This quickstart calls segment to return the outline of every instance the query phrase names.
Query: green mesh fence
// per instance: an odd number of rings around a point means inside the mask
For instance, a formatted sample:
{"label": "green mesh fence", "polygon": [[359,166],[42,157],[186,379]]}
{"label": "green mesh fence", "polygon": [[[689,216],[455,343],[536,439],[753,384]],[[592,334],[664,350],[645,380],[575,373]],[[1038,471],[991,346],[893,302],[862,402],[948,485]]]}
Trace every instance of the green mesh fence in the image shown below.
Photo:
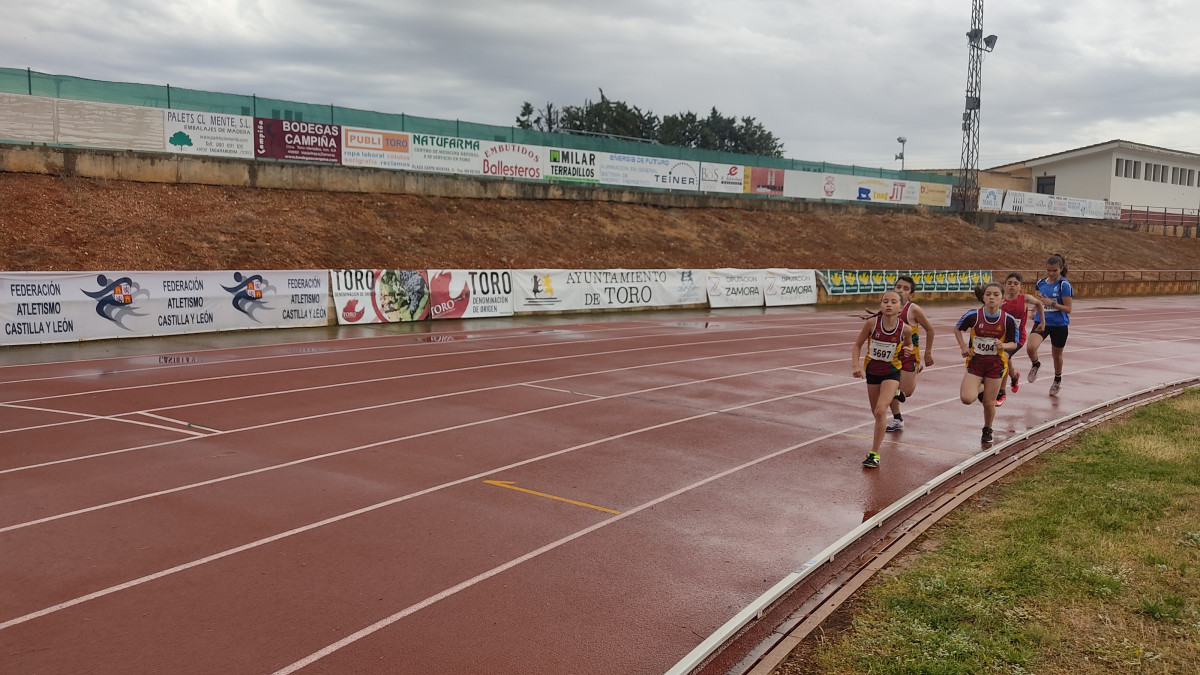
{"label": "green mesh fence", "polygon": [[551,133],[512,127],[346,108],[325,104],[316,104],[156,85],[112,82],[61,75],[52,75],[26,69],[0,68],[0,92],[150,107],[156,107],[333,124],[484,140],[719,163],[951,184],[958,182],[954,176],[761,156],[678,147],[617,138],[566,133]]}

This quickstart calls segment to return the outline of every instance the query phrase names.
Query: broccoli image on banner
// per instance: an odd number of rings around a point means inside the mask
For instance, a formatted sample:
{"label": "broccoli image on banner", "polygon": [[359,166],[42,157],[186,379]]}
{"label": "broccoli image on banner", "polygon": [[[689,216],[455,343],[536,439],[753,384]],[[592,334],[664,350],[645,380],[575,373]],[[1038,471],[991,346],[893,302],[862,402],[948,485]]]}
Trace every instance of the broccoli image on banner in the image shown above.
{"label": "broccoli image on banner", "polygon": [[192,140],[189,135],[182,131],[178,131],[172,135],[168,142],[172,145],[177,146],[181,149],[185,146],[192,146],[193,144]]}

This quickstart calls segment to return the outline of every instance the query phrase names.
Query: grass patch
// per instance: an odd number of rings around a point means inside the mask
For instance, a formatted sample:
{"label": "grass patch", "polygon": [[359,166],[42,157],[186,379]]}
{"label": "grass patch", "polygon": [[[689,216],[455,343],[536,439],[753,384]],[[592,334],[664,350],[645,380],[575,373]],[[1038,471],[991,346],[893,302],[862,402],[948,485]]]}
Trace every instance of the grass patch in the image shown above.
{"label": "grass patch", "polygon": [[775,672],[783,674],[816,673],[944,674],[973,673],[1046,674],[1130,672],[1200,673],[1200,391],[1190,391],[1176,398],[1146,406],[1125,419],[1088,432],[1063,449],[1048,453],[987,492],[989,505],[984,509],[973,502],[930,529],[925,538],[940,542],[936,549],[915,555],[895,576],[881,575],[847,606],[852,616],[842,629],[826,633]]}

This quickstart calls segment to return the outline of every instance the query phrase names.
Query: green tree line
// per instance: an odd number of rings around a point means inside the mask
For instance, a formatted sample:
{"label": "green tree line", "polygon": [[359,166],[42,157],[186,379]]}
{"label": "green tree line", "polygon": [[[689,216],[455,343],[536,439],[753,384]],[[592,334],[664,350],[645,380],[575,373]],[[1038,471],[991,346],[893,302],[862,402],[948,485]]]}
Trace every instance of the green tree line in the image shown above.
{"label": "green tree line", "polygon": [[515,121],[519,128],[550,132],[580,132],[661,143],[665,145],[775,157],[783,157],[783,145],[776,136],[752,117],[723,116],[714,106],[705,118],[690,111],[660,118],[651,111],[607,98],[601,88],[599,101],[585,100],[582,105],[555,106],[551,101],[537,109],[528,101],[524,102]]}

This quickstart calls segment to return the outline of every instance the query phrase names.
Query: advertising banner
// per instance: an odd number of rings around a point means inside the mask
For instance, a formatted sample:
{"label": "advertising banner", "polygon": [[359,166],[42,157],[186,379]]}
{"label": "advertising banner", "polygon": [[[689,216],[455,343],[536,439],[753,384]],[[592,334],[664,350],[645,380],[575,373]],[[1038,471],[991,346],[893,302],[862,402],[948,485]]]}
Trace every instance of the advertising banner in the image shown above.
{"label": "advertising banner", "polygon": [[164,138],[167,149],[182,154],[219,156],[249,159],[254,159],[254,117],[167,109],[165,113]]}
{"label": "advertising banner", "polygon": [[613,185],[652,188],[668,188],[671,186],[660,181],[660,177],[667,175],[673,163],[671,159],[611,153],[599,153],[600,182]]}
{"label": "advertising banner", "polygon": [[471,139],[423,134],[409,134],[410,144],[411,170],[415,171],[472,175],[483,175],[482,141]]}
{"label": "advertising banner", "polygon": [[411,166],[409,149],[410,138],[408,133],[348,127],[342,127],[342,146],[341,163],[346,166],[353,166],[397,170],[408,170]]}
{"label": "advertising banner", "polygon": [[484,143],[482,147],[482,160],[481,171],[483,176],[541,181],[544,177],[544,164],[547,158],[547,149],[541,146],[535,146],[512,143]]}
{"label": "advertising banner", "polygon": [[629,270],[616,269],[612,270],[514,270],[514,304],[516,312],[547,312],[679,306],[702,304],[706,302],[705,271],[688,269]]}
{"label": "advertising banner", "polygon": [[1000,211],[1002,207],[1005,190],[997,188],[981,188],[979,195],[979,210],[984,211]]}
{"label": "advertising banner", "polygon": [[785,170],[781,169],[754,167],[747,167],[748,170],[745,174],[745,194],[771,195],[781,196],[784,194]]}
{"label": "advertising banner", "polygon": [[769,307],[774,306],[784,306],[816,304],[818,299],[816,273],[810,269],[794,269],[772,268],[766,270],[764,290],[765,305]]}
{"label": "advertising banner", "polygon": [[600,182],[600,172],[599,163],[600,153],[594,151],[570,149],[552,148],[547,150],[546,178],[552,181],[559,181],[595,184]]}
{"label": "advertising banner", "polygon": [[952,186],[947,184],[920,182],[919,195],[918,203],[922,205],[944,207],[950,207]]}
{"label": "advertising banner", "polygon": [[729,268],[708,270],[706,286],[709,306],[714,308],[764,306],[763,288],[765,284],[766,270],[744,270]]}
{"label": "advertising banner", "polygon": [[1106,202],[1104,204],[1104,219],[1109,220],[1120,220],[1122,216],[1122,204],[1118,202]]}
{"label": "advertising banner", "polygon": [[330,271],[332,292],[337,321],[341,325],[406,322],[423,320],[428,317],[430,296],[426,272],[416,270],[352,269]]}
{"label": "advertising banner", "polygon": [[970,292],[975,285],[989,283],[992,279],[991,270],[820,270],[816,272],[828,295],[876,294],[892,288],[900,275],[911,276],[916,284],[915,292],[920,293],[949,292]]}
{"label": "advertising banner", "polygon": [[1104,219],[1106,214],[1106,202],[1102,200],[1093,200],[1010,190],[1005,193],[1002,211],[1081,218]]}
{"label": "advertising banner", "polygon": [[341,160],[341,129],[339,125],[261,118],[255,118],[255,136],[254,145],[255,157],[264,158],[328,163],[338,164]]}
{"label": "advertising banner", "polygon": [[705,162],[700,165],[700,191],[736,194],[741,194],[745,192],[746,172],[746,166],[740,165],[722,164]]}
{"label": "advertising banner", "polygon": [[505,317],[513,315],[513,273],[508,270],[428,270],[427,277],[430,290],[429,317],[433,319],[444,319],[490,317]]}
{"label": "advertising banner", "polygon": [[0,277],[0,321],[3,325],[0,344],[26,344],[126,337],[138,337],[242,329],[327,325],[328,274],[323,271],[262,271],[202,272],[30,273],[3,273]]}

